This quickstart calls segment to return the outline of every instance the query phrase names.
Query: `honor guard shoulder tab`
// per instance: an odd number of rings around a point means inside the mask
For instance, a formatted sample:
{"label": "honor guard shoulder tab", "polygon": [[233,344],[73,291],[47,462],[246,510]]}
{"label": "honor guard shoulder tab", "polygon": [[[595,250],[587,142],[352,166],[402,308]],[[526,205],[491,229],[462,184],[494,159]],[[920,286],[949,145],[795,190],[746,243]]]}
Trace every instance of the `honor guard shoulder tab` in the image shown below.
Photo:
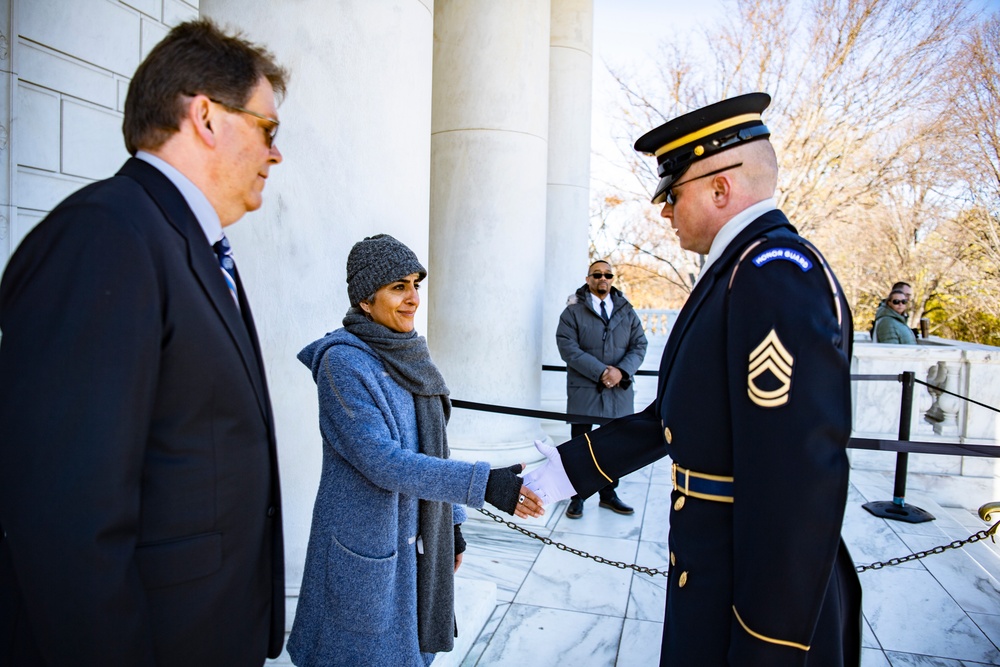
{"label": "honor guard shoulder tab", "polygon": [[795,265],[804,273],[816,268],[821,268],[828,283],[838,324],[843,324],[843,315],[838,285],[826,261],[814,246],[803,238],[775,238],[763,236],[747,246],[733,268],[727,289],[731,292],[737,272],[747,259],[754,268],[762,268],[774,261],[790,262]]}

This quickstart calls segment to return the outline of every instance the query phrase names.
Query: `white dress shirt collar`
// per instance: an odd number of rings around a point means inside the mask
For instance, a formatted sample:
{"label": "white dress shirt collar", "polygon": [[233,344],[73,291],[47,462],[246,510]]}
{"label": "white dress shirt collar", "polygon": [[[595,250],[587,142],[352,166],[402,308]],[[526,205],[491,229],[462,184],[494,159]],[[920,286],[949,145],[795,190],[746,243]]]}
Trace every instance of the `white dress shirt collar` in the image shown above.
{"label": "white dress shirt collar", "polygon": [[776,199],[768,198],[752,205],[736,215],[724,224],[716,235],[713,241],[705,262],[698,277],[698,281],[706,274],[711,265],[720,257],[735,237],[761,215],[777,208]]}
{"label": "white dress shirt collar", "polygon": [[608,294],[603,300],[592,292],[588,291],[594,310],[600,315],[600,305],[602,301],[605,303],[606,312],[609,318],[613,309],[613,302],[610,291]]}
{"label": "white dress shirt collar", "polygon": [[163,173],[180,192],[197,219],[209,244],[213,245],[222,238],[223,232],[220,220],[217,213],[203,192],[189,179],[177,169],[162,159],[150,153],[141,150],[136,152],[135,157],[144,161],[153,166]]}

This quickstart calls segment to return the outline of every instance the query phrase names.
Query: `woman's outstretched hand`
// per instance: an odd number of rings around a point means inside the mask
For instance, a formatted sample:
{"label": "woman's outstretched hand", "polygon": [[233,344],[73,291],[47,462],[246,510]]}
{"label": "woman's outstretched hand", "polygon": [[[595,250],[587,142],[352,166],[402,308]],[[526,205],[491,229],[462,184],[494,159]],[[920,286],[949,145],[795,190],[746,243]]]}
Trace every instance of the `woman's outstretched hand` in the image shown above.
{"label": "woman's outstretched hand", "polygon": [[519,473],[523,471],[525,464],[521,463],[502,468],[491,469],[487,481],[485,493],[485,501],[505,512],[523,518],[538,517],[543,515],[542,501],[536,493],[524,485]]}
{"label": "woman's outstretched hand", "polygon": [[[515,515],[521,518],[540,517],[544,514],[543,502],[533,491],[526,486],[520,486],[520,493],[515,511]],[[524,464],[521,464],[523,472]]]}

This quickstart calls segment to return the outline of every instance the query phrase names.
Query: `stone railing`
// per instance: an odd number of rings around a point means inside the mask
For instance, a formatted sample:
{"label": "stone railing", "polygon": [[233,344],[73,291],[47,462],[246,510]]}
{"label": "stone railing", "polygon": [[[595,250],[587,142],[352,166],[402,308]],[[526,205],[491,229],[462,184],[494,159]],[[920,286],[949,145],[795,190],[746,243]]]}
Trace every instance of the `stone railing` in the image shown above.
{"label": "stone railing", "polygon": [[647,338],[652,337],[666,337],[670,330],[676,320],[679,310],[669,309],[636,309],[636,312],[640,318]]}
{"label": "stone railing", "polygon": [[[936,390],[940,388],[990,406],[1000,407],[1000,349],[932,338],[929,343],[915,346],[875,344],[862,340],[855,342],[852,374],[898,374],[908,370],[914,372],[917,380],[933,386],[918,384],[915,390],[911,430],[912,439],[949,442],[993,444],[999,440],[997,412]],[[854,429],[857,435],[865,437],[891,437],[898,432],[900,387],[899,383],[871,382],[855,382],[853,387],[854,411]]]}
{"label": "stone railing", "polygon": [[[946,443],[994,444],[1000,441],[1000,413],[939,391],[940,388],[992,407],[1000,407],[1000,349],[933,338],[914,346],[869,343],[866,334],[857,334],[851,373],[867,375],[897,375],[905,371],[914,371],[916,379],[933,386],[917,385],[914,390],[910,428],[911,440]],[[909,458],[908,488],[932,492],[948,504],[969,507],[978,506],[983,498],[995,497],[1000,488],[1000,459],[912,453]],[[852,384],[853,418],[853,436],[865,438],[895,439],[899,431],[901,384],[897,382],[856,381]],[[853,469],[885,472],[895,469],[895,455],[889,452],[849,450]]]}

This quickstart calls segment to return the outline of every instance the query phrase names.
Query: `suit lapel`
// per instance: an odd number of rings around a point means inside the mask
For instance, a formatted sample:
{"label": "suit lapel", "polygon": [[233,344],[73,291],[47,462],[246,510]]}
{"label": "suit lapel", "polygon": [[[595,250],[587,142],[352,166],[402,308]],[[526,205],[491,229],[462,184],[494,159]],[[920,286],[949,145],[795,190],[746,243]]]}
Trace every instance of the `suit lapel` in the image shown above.
{"label": "suit lapel", "polygon": [[679,314],[677,320],[672,328],[662,357],[658,375],[658,397],[663,394],[673,361],[690,324],[708,296],[714,292],[718,281],[727,278],[734,262],[750,242],[775,228],[783,226],[791,226],[784,214],[777,210],[772,210],[760,216],[751,223],[733,240],[715,263],[709,268],[709,272],[700,279]]}
{"label": "suit lapel", "polygon": [[270,425],[270,418],[262,368],[251,314],[243,292],[242,284],[237,280],[239,296],[242,312],[237,308],[221,274],[221,269],[214,251],[208,244],[201,226],[181,194],[165,175],[151,165],[134,158],[126,162],[118,174],[136,181],[145,189],[156,203],[169,223],[185,240],[187,248],[187,262],[214,310],[223,323],[240,355],[246,372],[255,392],[262,416]]}

